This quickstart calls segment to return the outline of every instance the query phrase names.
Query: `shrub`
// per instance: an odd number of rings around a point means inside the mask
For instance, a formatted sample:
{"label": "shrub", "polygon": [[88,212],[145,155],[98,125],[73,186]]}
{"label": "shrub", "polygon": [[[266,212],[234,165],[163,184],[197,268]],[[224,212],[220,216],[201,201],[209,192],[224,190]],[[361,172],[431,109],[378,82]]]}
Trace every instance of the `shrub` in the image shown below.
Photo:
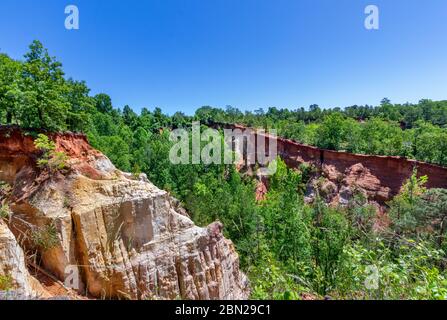
{"label": "shrub", "polygon": [[43,154],[48,154],[56,149],[55,143],[49,139],[46,135],[42,134],[38,134],[38,135],[34,142],[35,147],[39,150],[43,151],[45,153]]}
{"label": "shrub", "polygon": [[133,168],[132,169],[132,177],[135,179],[139,179],[140,176],[142,172],[139,165],[138,164],[134,164]]}
{"label": "shrub", "polygon": [[300,300],[300,294],[304,289],[301,285],[297,284],[291,275],[288,275],[285,269],[281,265],[273,256],[272,252],[267,247],[262,248],[261,258],[256,266],[252,267],[249,272],[249,276],[251,280],[251,284],[252,290],[251,295],[251,299],[260,300],[268,299],[281,300]]}
{"label": "shrub", "polygon": [[350,242],[351,230],[349,222],[343,213],[335,209],[326,207],[324,204],[317,202],[313,209],[314,211],[313,225],[311,230],[312,236],[312,244],[314,265],[312,279],[312,286],[314,290],[321,295],[325,295],[337,287],[338,273],[345,256],[344,252],[345,246]]}
{"label": "shrub", "polygon": [[0,181],[0,205],[2,201],[9,197],[12,191],[12,190],[11,186],[7,183],[2,181]]}
{"label": "shrub", "polygon": [[42,168],[48,168],[51,172],[60,171],[67,167],[66,163],[68,158],[64,152],[56,151],[56,146],[54,142],[50,140],[47,136],[43,134],[39,134],[34,143],[36,148],[43,153],[39,160],[37,161],[37,165]]}
{"label": "shrub", "polygon": [[63,202],[63,207],[67,209],[71,208],[72,207],[72,203],[69,197],[65,196]]}
{"label": "shrub", "polygon": [[44,252],[55,247],[59,244],[59,239],[57,230],[55,225],[52,222],[51,224],[38,228],[32,231],[31,236],[32,241],[36,247],[41,248]]}
{"label": "shrub", "polygon": [[[399,246],[398,253],[380,240],[373,247],[367,248],[358,243],[345,248],[345,257],[338,282],[336,297],[346,299],[427,299],[431,300],[440,299],[447,299],[447,282],[446,273],[435,266],[443,257],[443,252],[432,248],[429,243],[407,240]],[[376,285],[368,287],[366,282],[376,276]],[[376,271],[376,275],[372,272],[371,265]]]}
{"label": "shrub", "polygon": [[10,216],[11,212],[8,204],[4,203],[0,203],[0,221],[1,219],[6,220],[8,220]]}
{"label": "shrub", "polygon": [[0,275],[0,291],[8,291],[12,289],[13,287],[13,281],[12,277],[8,274],[4,275]]}
{"label": "shrub", "polygon": [[51,171],[60,171],[66,169],[67,166],[66,163],[68,159],[67,155],[63,152],[54,152],[51,157],[48,163],[48,165]]}

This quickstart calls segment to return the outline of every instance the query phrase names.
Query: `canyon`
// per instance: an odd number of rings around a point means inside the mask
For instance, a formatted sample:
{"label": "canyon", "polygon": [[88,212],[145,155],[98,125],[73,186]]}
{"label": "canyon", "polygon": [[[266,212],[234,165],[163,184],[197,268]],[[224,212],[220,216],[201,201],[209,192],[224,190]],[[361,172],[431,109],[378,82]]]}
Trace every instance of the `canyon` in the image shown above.
{"label": "canyon", "polygon": [[[356,154],[340,151],[326,150],[296,142],[292,140],[270,135],[264,131],[258,131],[251,129],[254,133],[256,143],[264,138],[267,151],[270,139],[275,139],[277,146],[277,155],[291,168],[298,169],[303,165],[311,166],[314,170],[311,178],[308,184],[306,198],[311,202],[315,197],[316,188],[327,202],[336,205],[345,205],[353,198],[356,193],[360,193],[371,203],[376,204],[382,211],[386,207],[386,203],[399,193],[402,186],[411,176],[416,169],[418,176],[427,176],[428,180],[426,186],[428,188],[447,188],[447,168],[414,160],[393,156],[383,156]],[[260,183],[258,187],[258,198],[262,199],[268,188],[268,177],[260,177]],[[242,131],[250,129],[242,125],[233,124],[213,124],[213,128],[238,129]]]}
{"label": "canyon", "polygon": [[[48,299],[64,296],[74,299],[249,299],[250,287],[247,277],[240,269],[238,255],[232,242],[223,236],[223,224],[215,222],[204,228],[196,226],[176,199],[150,182],[144,174],[135,175],[119,171],[105,155],[91,147],[85,135],[72,133],[46,134],[55,142],[57,150],[67,155],[67,169],[56,172],[44,170],[36,165],[41,153],[35,146],[33,136],[16,127],[0,127],[0,180],[8,184],[10,191],[0,191],[0,201],[8,204],[9,218],[0,220],[0,275],[9,277],[16,297]],[[398,194],[403,183],[417,170],[419,176],[427,175],[427,188],[447,188],[447,168],[403,158],[363,155],[320,149],[283,138],[277,138],[277,153],[290,168],[301,170],[303,165],[312,168],[305,197],[308,202],[314,201],[318,192],[330,205],[347,205],[359,192],[381,212],[386,211],[386,203]],[[256,191],[258,201],[263,200],[268,191],[268,177],[260,177]],[[256,139],[265,139],[266,146],[271,136],[259,132]],[[230,129],[247,129],[238,125],[218,125]]]}
{"label": "canyon", "polygon": [[[33,138],[15,127],[0,127],[0,180],[9,184],[11,190],[7,200],[11,211],[8,222],[0,224],[0,271],[12,278],[12,286],[20,295],[30,297],[50,297],[54,295],[27,270],[34,263],[62,284],[69,274],[74,280],[76,294],[91,298],[138,299],[247,299],[249,295],[249,284],[245,275],[239,268],[239,258],[231,241],[223,237],[221,223],[216,222],[203,229],[193,224],[187,213],[174,198],[148,181],[143,173],[137,177],[117,170],[107,157],[89,145],[86,136],[72,133],[48,134],[56,144],[57,150],[66,153],[68,170],[52,174],[35,166],[40,153],[35,147]],[[37,234],[39,239],[51,240],[52,245],[47,247],[43,243],[34,241]]]}

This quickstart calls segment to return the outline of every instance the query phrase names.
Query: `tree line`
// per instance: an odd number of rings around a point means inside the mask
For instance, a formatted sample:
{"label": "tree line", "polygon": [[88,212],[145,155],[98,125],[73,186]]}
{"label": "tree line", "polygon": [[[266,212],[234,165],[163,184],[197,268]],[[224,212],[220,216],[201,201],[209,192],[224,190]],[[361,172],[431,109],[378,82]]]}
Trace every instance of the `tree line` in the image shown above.
{"label": "tree line", "polygon": [[[426,181],[415,174],[404,185],[400,194],[388,204],[389,222],[381,229],[376,211],[359,192],[352,196],[346,207],[328,207],[317,189],[315,201],[311,204],[305,203],[306,186],[315,173],[312,167],[289,168],[278,158],[276,172],[269,180],[269,190],[264,201],[255,201],[256,180],[252,175],[241,172],[233,165],[173,165],[169,160],[169,151],[173,143],[169,139],[169,129],[189,126],[192,120],[199,120],[204,126],[214,122],[242,123],[248,126],[276,128],[281,135],[324,148],[376,154],[401,155],[446,165],[446,102],[423,100],[417,104],[396,105],[385,99],[379,107],[355,106],[342,109],[321,109],[317,106],[294,110],[270,108],[266,111],[243,112],[231,106],[224,109],[202,106],[192,117],[179,112],[171,116],[164,114],[159,107],[151,111],[145,108],[137,115],[130,107],[116,108],[107,94],[91,95],[85,82],[66,79],[61,64],[36,40],[22,61],[13,60],[4,54],[0,54],[0,124],[21,125],[25,130],[40,129],[54,131],[81,131],[87,134],[91,144],[106,154],[119,169],[136,173],[145,172],[151,181],[180,200],[196,224],[204,226],[216,220],[223,221],[225,235],[233,240],[240,255],[242,268],[250,277],[253,299],[301,299],[305,293],[315,298],[386,299],[447,299],[446,249],[447,194],[445,189],[425,190]],[[51,142],[42,139],[37,141],[51,153]]]}

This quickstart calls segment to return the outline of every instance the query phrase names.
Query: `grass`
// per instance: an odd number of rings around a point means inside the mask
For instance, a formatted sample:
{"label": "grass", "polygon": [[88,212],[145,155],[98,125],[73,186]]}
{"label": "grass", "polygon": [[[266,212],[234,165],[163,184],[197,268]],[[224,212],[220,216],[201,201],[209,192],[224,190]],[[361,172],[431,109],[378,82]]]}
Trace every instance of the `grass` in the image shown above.
{"label": "grass", "polygon": [[5,275],[0,275],[0,291],[9,291],[13,289],[13,280],[11,276],[7,274]]}
{"label": "grass", "polygon": [[55,247],[59,244],[59,239],[57,230],[53,222],[51,224],[38,228],[32,231],[31,236],[32,242],[33,240],[34,245],[43,250],[46,251]]}
{"label": "grass", "polygon": [[10,210],[9,205],[0,203],[0,219],[7,220],[9,219],[10,215]]}

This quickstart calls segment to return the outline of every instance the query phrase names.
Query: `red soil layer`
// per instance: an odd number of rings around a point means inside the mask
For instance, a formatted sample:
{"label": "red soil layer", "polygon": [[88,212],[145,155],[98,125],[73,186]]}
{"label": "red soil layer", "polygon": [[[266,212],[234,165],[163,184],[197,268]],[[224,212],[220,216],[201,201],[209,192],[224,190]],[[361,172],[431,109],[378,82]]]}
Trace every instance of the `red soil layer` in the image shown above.
{"label": "red soil layer", "polygon": [[[380,181],[380,185],[390,189],[393,195],[397,194],[405,180],[409,178],[416,166],[419,175],[427,175],[429,179],[427,184],[428,188],[447,188],[447,168],[418,161],[410,160],[400,157],[363,155],[322,149],[298,143],[289,139],[277,138],[277,153],[291,167],[296,167],[303,163],[313,164],[318,167],[333,166],[338,172],[343,173],[353,165],[360,163],[374,176]],[[20,128],[0,126],[0,164],[3,170],[0,174],[0,179],[12,182],[18,170],[27,165],[33,166],[39,154],[34,145],[34,137],[24,134]],[[65,152],[71,160],[76,162],[76,167],[82,171],[93,171],[88,176],[96,177],[96,170],[89,166],[89,159],[104,157],[101,153],[91,147],[85,135],[74,133],[59,133],[55,134],[48,134],[56,143],[57,150]],[[224,128],[244,130],[248,128],[238,125],[225,125]],[[257,133],[267,138],[268,134]],[[266,144],[268,149],[268,138]]]}
{"label": "red soil layer", "polygon": [[[21,128],[14,126],[0,126],[0,149],[1,151],[0,156],[7,154],[12,155],[27,155],[28,157],[37,156],[39,152],[34,145],[34,139],[30,134],[26,134]],[[100,152],[92,148],[89,143],[86,136],[83,134],[66,132],[64,133],[44,133],[52,139],[56,144],[57,150],[65,152],[70,158],[85,159],[90,155],[99,155]]]}
{"label": "red soil layer", "polygon": [[[398,194],[402,185],[412,174],[414,168],[417,168],[419,176],[428,176],[427,188],[447,188],[447,168],[431,164],[399,157],[389,156],[378,156],[355,154],[344,152],[321,149],[296,142],[295,141],[277,137],[277,150],[278,154],[286,163],[290,167],[296,167],[303,163],[307,163],[312,164],[318,167],[329,166],[333,166],[339,173],[345,173],[347,169],[356,164],[361,163],[374,176],[380,181],[380,185],[390,189],[392,195]],[[225,128],[246,130],[246,127],[239,125],[224,125]],[[257,134],[268,138],[269,134],[257,133]],[[268,147],[268,139],[266,139],[266,144]]]}
{"label": "red soil layer", "polygon": [[[0,179],[13,184],[16,175],[24,166],[34,167],[38,158],[42,153],[34,147],[34,136],[27,134],[17,126],[0,126],[0,166],[2,170],[0,173]],[[92,171],[89,176],[97,176],[96,170],[88,165],[92,159],[104,157],[100,152],[90,146],[86,136],[82,134],[66,132],[67,133],[45,133],[49,138],[55,142],[57,151],[62,151],[68,156],[70,164],[75,168],[81,171]]]}

